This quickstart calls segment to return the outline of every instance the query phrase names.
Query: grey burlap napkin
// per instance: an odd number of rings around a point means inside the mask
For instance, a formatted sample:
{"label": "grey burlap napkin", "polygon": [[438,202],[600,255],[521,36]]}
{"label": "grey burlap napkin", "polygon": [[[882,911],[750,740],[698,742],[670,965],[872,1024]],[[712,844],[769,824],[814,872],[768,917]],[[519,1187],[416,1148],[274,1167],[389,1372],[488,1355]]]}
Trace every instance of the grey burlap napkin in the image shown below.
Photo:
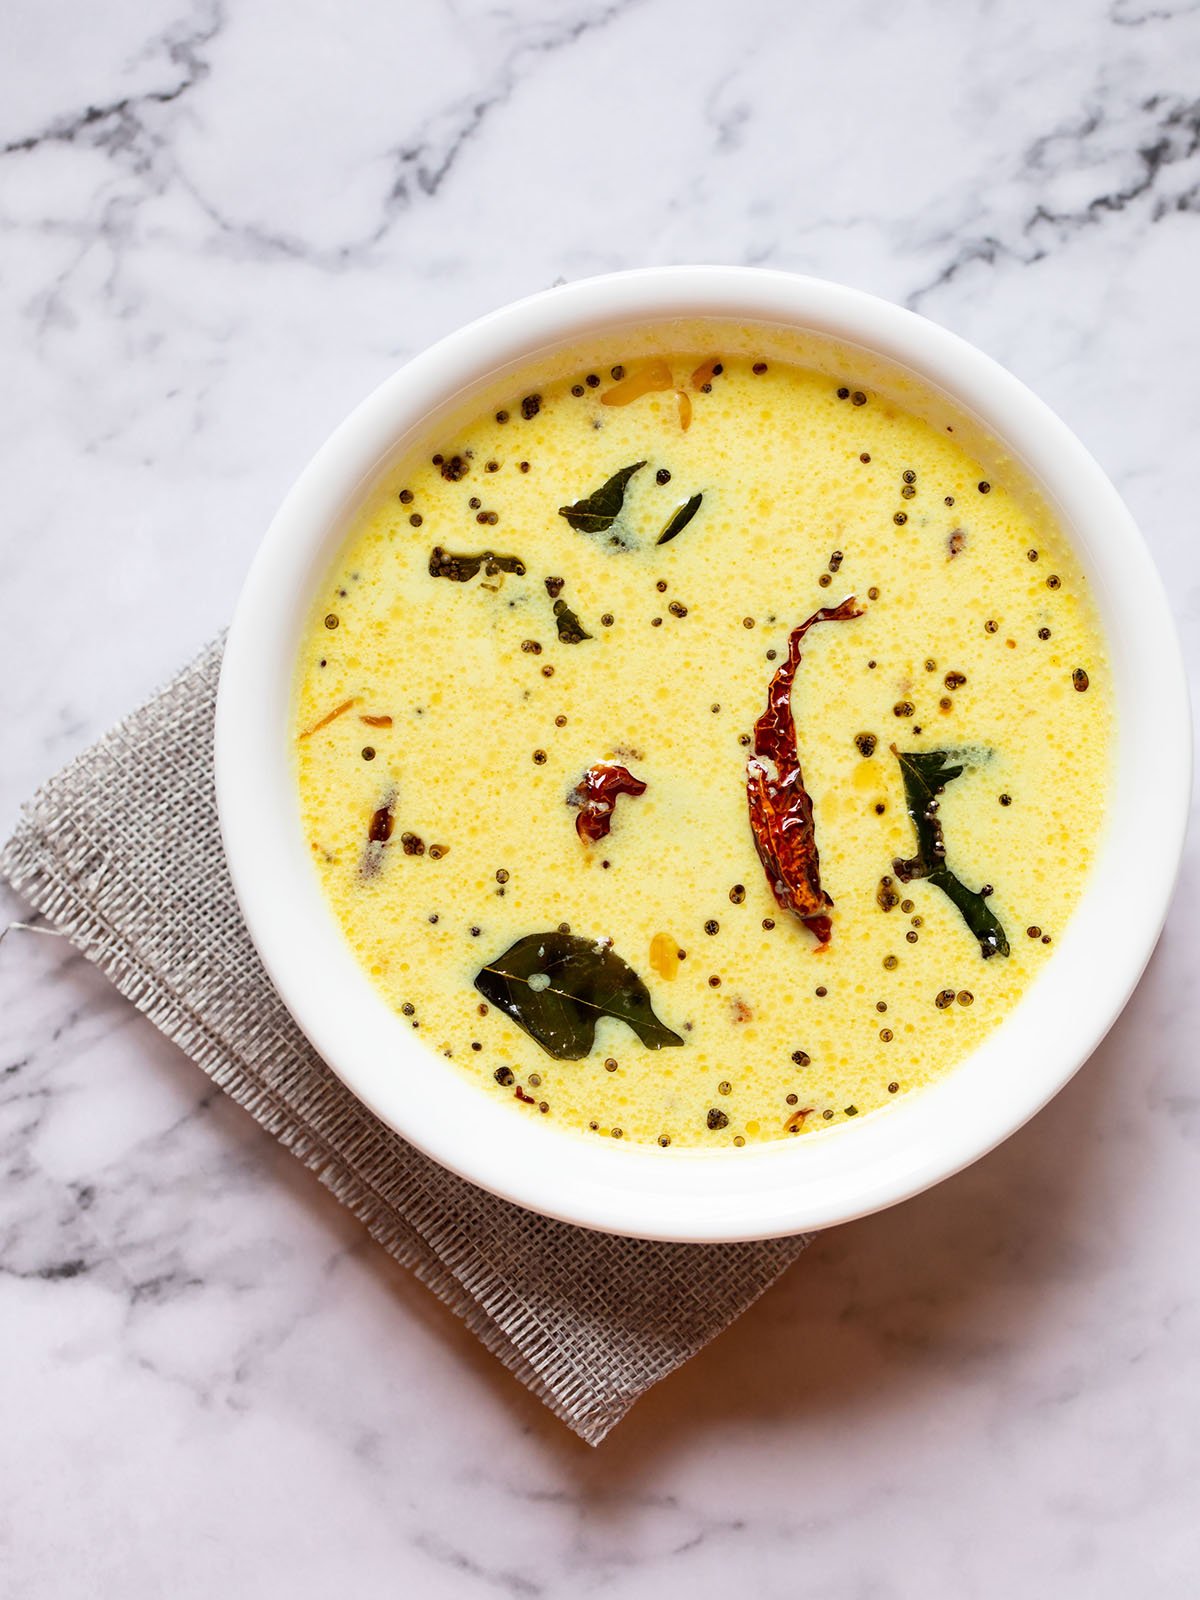
{"label": "grey burlap napkin", "polygon": [[0,857],[0,872],[214,1080],[317,1175],[396,1259],[412,1269],[522,1382],[586,1441],[597,1444],[647,1389],[694,1354],[759,1296],[804,1247],[802,1237],[746,1245],[700,1246],[655,1244],[591,1232],[540,1217],[485,1193],[437,1166],[372,1117],[315,1054],[268,982],[241,919],[224,862],[217,824],[212,765],[212,730],[221,648],[217,642],[158,695],[51,780],[34,798]]}

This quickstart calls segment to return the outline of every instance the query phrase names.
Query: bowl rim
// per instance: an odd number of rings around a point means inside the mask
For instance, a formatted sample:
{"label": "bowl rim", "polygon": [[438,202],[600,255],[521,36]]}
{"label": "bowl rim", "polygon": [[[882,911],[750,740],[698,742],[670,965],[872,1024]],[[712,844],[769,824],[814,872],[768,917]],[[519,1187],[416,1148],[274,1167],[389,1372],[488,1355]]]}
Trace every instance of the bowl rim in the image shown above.
{"label": "bowl rim", "polygon": [[[460,1176],[519,1205],[584,1227],[654,1239],[713,1243],[782,1236],[840,1223],[901,1201],[957,1172],[1012,1134],[1068,1081],[1100,1042],[1132,993],[1161,931],[1182,854],[1191,786],[1191,724],[1183,659],[1164,590],[1138,529],[1109,479],[1071,430],[1017,378],[965,340],[912,311],[831,281],[759,268],[677,265],[580,279],[508,304],[453,332],[408,362],[364,399],[319,448],[282,503],[253,559],[228,635],[218,691],[214,745],[220,826],[232,880],[251,937],[277,992],[316,1050],[353,1093],[396,1133]],[[1121,758],[1114,773],[1109,836],[1053,957],[1010,1016],[944,1078],[857,1124],[838,1125],[813,1138],[722,1151],[662,1151],[581,1138],[501,1107],[457,1070],[407,1072],[437,1060],[370,985],[326,906],[301,835],[287,729],[295,651],[314,591],[342,540],[346,517],[399,439],[474,383],[550,343],[660,320],[703,317],[797,326],[871,351],[914,372],[983,422],[1047,497],[1095,588],[1110,648]],[[1138,824],[1137,862],[1118,842]]]}

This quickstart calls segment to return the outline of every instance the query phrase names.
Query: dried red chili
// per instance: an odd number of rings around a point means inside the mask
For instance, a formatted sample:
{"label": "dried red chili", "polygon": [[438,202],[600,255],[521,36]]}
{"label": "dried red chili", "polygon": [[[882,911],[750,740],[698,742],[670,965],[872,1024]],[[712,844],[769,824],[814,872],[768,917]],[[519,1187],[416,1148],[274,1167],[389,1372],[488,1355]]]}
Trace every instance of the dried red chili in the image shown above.
{"label": "dried red chili", "polygon": [[647,785],[632,775],[625,767],[612,762],[598,762],[588,769],[574,791],[574,798],[579,807],[576,823],[578,835],[587,842],[597,842],[609,834],[612,814],[618,797],[623,794],[634,796],[643,794]]}
{"label": "dried red chili", "polygon": [[[787,661],[775,673],[768,692],[767,710],[754,726],[754,758],[747,763],[747,795],[751,827],[759,856],[778,904],[798,917],[824,947],[831,938],[831,922],[827,909],[834,903],[820,885],[819,860],[811,799],[806,791],[798,755],[791,701],[793,678],[801,659],[800,645],[810,627],[826,620],[848,620],[862,615],[853,595],[834,608],[821,608],[790,633]],[[761,764],[763,760],[773,761],[777,772],[772,778]]]}

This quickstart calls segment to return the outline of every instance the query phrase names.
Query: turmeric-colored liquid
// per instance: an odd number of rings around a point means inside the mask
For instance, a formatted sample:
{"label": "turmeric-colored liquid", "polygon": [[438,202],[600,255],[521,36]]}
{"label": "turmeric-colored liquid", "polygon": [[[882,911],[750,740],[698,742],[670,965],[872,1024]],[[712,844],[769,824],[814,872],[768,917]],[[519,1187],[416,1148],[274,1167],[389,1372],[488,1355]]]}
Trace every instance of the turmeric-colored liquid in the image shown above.
{"label": "turmeric-colored liquid", "polygon": [[[315,605],[298,664],[294,727],[304,826],[331,907],[365,970],[433,1053],[429,1070],[461,1071],[520,1114],[600,1137],[676,1146],[733,1146],[802,1135],[874,1112],[949,1070],[1000,1023],[1048,959],[1085,882],[1101,829],[1111,744],[1110,678],[1097,616],[1079,567],[1060,532],[1006,481],[991,481],[950,432],[869,391],[799,366],[701,348],[570,370],[515,380],[507,401],[413,451],[366,502]],[[473,986],[478,972],[525,935],[559,928],[605,940],[646,983],[655,1013],[684,1043],[652,1051],[616,1019],[602,1017],[586,1060],[557,1060]],[[754,846],[745,796],[750,737],[797,623],[853,594],[864,614],[814,627],[804,641],[791,702],[833,928],[827,948],[775,899]],[[948,750],[965,769],[938,799],[946,862],[973,892],[984,886],[1011,950],[987,959],[950,899],[924,878],[902,883],[891,866],[917,849],[893,744],[901,751]],[[622,763],[646,788],[618,799],[607,838],[581,839],[572,794],[584,771],[602,759]],[[637,461],[612,528],[577,532],[560,513]],[[525,572],[481,570],[467,582],[430,574],[434,547],[455,556],[489,551],[518,558]],[[669,544],[655,544],[672,514],[698,492],[701,508]],[[555,593],[591,638],[560,639]],[[391,836],[371,843],[372,822],[387,808]]]}

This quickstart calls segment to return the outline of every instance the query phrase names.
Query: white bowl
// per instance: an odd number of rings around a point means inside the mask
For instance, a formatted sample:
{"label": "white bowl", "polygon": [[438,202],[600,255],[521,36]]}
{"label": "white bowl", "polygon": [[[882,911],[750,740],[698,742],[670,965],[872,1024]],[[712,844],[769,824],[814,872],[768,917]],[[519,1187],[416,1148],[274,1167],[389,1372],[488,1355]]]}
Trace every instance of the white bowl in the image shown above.
{"label": "white bowl", "polygon": [[[678,267],[603,276],[556,288],[491,313],[419,355],[363,401],[317,452],[273,520],[248,576],[228,640],[217,709],[216,772],[222,831],[233,880],[253,939],[285,1003],[325,1061],[377,1116],[440,1163],[520,1205],[589,1227],[659,1239],[713,1241],[777,1236],[839,1223],[913,1195],[967,1165],[1012,1133],[1064,1085],[1099,1042],[1130,996],[1159,935],[1181,854],[1190,788],[1191,732],[1182,659],[1162,587],[1136,526],[1108,479],[1070,430],[1016,378],[962,340],[915,314],[841,285],[777,272],[725,267]],[[680,317],[709,317],[810,332],[840,342],[853,375],[915,373],[963,423],[986,466],[1024,474],[1059,520],[1094,588],[1108,637],[1116,701],[1117,741],[1107,832],[1086,892],[1041,975],[1005,1022],[943,1080],[867,1118],[797,1140],[737,1150],[670,1152],[584,1139],[515,1114],[415,1040],[360,968],[325,901],[302,835],[291,731],[293,672],[309,608],[365,491],[416,434],[532,355],[598,337]]]}

